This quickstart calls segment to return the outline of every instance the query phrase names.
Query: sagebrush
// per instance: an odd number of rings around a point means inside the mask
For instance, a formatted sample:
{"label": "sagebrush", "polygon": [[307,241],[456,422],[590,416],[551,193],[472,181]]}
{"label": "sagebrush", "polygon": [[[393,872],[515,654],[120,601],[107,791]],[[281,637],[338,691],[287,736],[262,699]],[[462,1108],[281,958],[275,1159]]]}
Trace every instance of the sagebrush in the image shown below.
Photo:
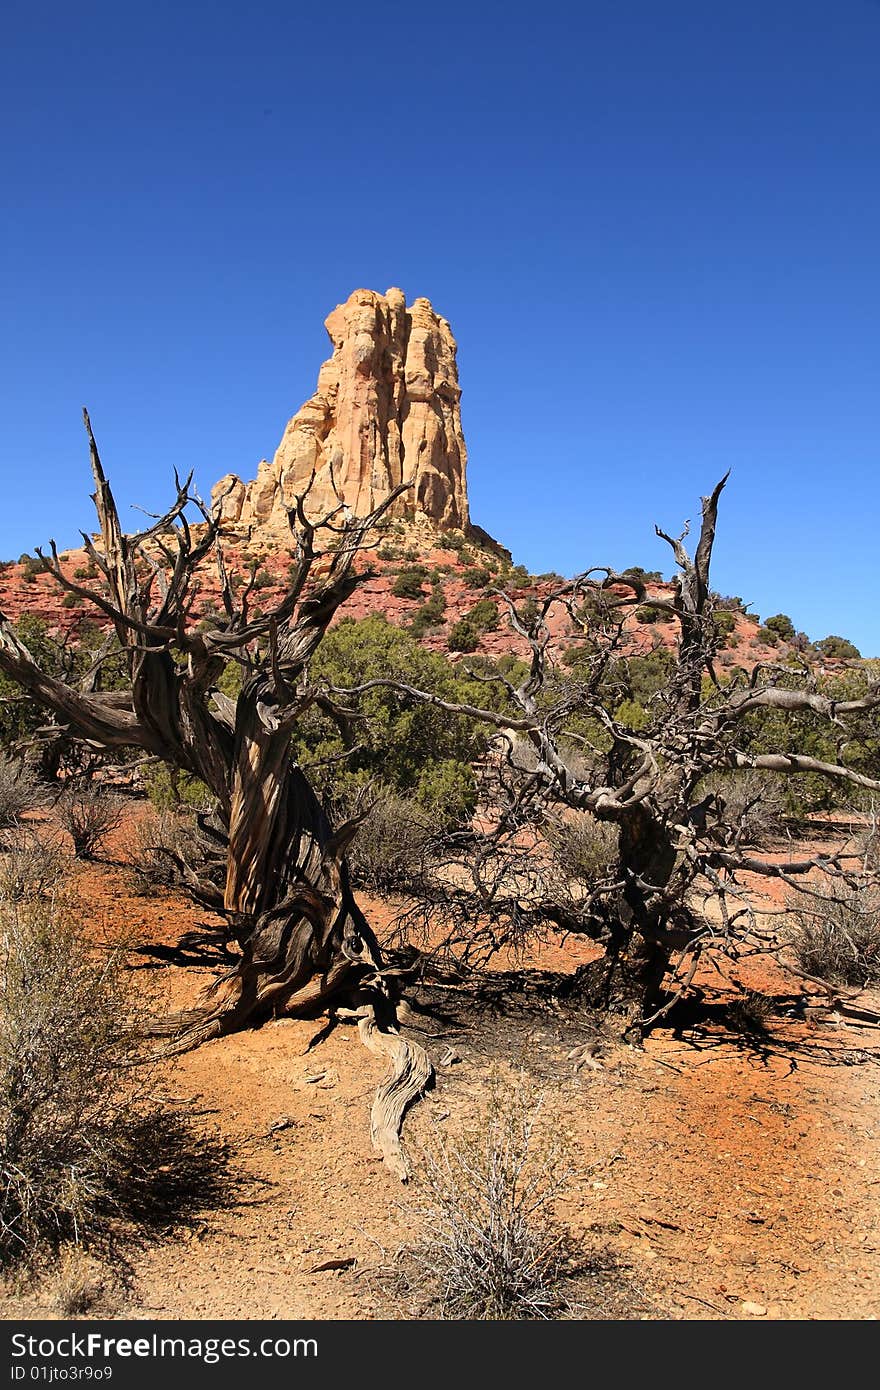
{"label": "sagebrush", "polygon": [[29,1264],[59,1246],[112,1246],[121,1233],[172,1223],[186,1213],[190,1203],[218,1200],[225,1189],[225,1149],[198,1131],[190,1115],[158,1098],[138,1024],[140,1011],[127,986],[121,953],[92,949],[67,903],[33,897],[0,905],[0,1262]]}
{"label": "sagebrush", "polygon": [[570,1307],[563,1286],[571,1264],[572,1245],[569,1233],[557,1219],[554,1208],[573,1178],[573,1165],[565,1142],[544,1119],[545,1101],[523,1074],[511,1078],[497,1073],[490,1080],[486,1104],[458,1138],[438,1140],[422,1152],[418,1169],[420,1193],[413,1213],[421,1225],[421,1238],[410,1253],[436,1298],[440,1318],[505,1320],[556,1318]]}

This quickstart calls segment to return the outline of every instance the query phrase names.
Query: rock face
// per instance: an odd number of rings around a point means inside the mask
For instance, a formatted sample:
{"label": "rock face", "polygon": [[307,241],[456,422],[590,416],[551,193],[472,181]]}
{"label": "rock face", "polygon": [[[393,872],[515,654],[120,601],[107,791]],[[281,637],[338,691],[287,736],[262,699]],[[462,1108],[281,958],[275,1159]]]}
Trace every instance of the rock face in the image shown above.
{"label": "rock face", "polygon": [[426,515],[441,529],[469,527],[466,485],[466,450],[461,426],[455,341],[447,321],[436,314],[428,300],[420,297],[407,307],[402,291],[391,288],[384,295],[359,289],[329,315],[325,323],[334,351],[320,369],[316,392],[290,420],[272,462],[261,461],[255,481],[246,484],[230,473],[212,490],[212,505],[224,528],[290,536],[286,510],[315,477],[305,508],[310,518],[325,514],[343,502],[353,515],[367,515],[401,482],[412,481],[413,487],[393,504],[391,516]]}

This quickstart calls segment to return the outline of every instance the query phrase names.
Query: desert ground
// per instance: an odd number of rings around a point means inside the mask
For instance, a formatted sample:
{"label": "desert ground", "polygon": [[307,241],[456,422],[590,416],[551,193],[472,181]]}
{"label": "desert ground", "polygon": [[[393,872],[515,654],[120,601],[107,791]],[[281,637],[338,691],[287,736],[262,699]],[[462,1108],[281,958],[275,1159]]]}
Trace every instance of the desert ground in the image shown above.
{"label": "desert ground", "polygon": [[[563,1316],[587,1319],[872,1319],[880,1308],[880,1038],[874,1025],[817,1007],[798,979],[763,957],[701,968],[693,1006],[658,1026],[640,1049],[620,1044],[554,989],[553,982],[585,956],[582,943],[538,945],[517,988],[501,969],[476,988],[416,988],[406,1028],[426,1046],[436,1065],[436,1085],[407,1115],[403,1134],[414,1178],[405,1186],[388,1171],[369,1143],[369,1106],[385,1065],[361,1046],[355,1029],[341,1025],[320,1039],[321,1021],[277,1020],[160,1063],[162,1085],[196,1115],[206,1134],[228,1140],[234,1183],[227,1201],[191,1211],[126,1252],[125,1268],[84,1261],[88,1317],[182,1319],[412,1319],[438,1316],[431,1290],[412,1270],[408,1251],[418,1239],[424,1158],[478,1116],[492,1078],[512,1087],[523,1077],[542,1100],[541,1143],[565,1136],[570,1174],[556,1207],[577,1252]],[[95,864],[71,862],[76,899],[97,941],[124,936],[129,968],[143,997],[170,1008],[188,1005],[223,964],[204,913],[173,891],[143,887],[124,863],[124,830]],[[64,1271],[50,1266],[31,1279],[6,1283],[2,1306],[4,1318],[56,1318]],[[757,1025],[737,1015],[737,982],[773,999],[772,1017]],[[361,898],[377,929],[389,921],[388,903]]]}

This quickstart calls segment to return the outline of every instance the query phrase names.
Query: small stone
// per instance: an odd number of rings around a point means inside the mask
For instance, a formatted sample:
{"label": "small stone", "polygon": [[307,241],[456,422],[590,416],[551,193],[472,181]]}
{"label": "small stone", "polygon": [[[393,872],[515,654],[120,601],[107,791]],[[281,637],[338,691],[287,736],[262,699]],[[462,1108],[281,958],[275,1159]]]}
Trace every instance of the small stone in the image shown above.
{"label": "small stone", "polygon": [[742,1302],[741,1307],[741,1311],[745,1316],[756,1317],[763,1317],[767,1315],[767,1308],[761,1304],[747,1300]]}

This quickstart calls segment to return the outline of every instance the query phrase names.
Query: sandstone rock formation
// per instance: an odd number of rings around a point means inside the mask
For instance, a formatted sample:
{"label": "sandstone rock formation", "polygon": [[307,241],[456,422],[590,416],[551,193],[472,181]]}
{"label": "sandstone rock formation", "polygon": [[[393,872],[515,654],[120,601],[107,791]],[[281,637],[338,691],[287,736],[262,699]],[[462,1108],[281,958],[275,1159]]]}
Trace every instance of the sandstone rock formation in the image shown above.
{"label": "sandstone rock formation", "polygon": [[465,472],[467,455],[461,426],[455,341],[447,321],[436,314],[428,300],[419,297],[408,308],[402,291],[392,288],[383,295],[359,289],[329,315],[325,325],[333,345],[333,355],[321,366],[316,392],[290,420],[272,462],[261,461],[255,481],[247,484],[230,473],[212,490],[212,504],[225,529],[260,531],[268,536],[289,537],[287,509],[315,477],[305,508],[310,516],[324,515],[342,502],[354,515],[366,515],[399,483],[411,480],[414,486],[393,505],[392,516],[424,515],[442,529],[469,527]]}

